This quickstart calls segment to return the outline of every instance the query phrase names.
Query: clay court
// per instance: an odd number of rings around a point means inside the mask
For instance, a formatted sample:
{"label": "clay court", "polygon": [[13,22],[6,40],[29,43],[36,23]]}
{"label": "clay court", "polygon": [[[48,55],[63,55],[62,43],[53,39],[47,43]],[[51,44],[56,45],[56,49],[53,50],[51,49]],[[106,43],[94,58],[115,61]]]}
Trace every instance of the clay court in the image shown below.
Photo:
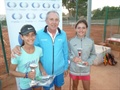
{"label": "clay court", "polygon": [[[112,44],[107,46],[111,46],[112,50],[113,55],[114,54],[116,61],[117,59],[118,64],[115,66],[111,66],[109,65],[105,66],[102,64],[95,66],[94,64],[91,69],[91,90],[120,90],[120,59],[120,45],[119,45]],[[5,66],[4,57],[2,51],[2,46],[0,43],[0,78],[1,82],[2,90],[17,90],[16,83],[15,84],[15,79],[14,77],[7,74]],[[95,44],[102,44],[103,46],[102,40],[103,42],[104,26],[102,25],[92,25],[91,27],[91,31],[90,36],[95,42]],[[8,35],[7,28],[3,27],[2,28],[2,32],[3,38],[6,54],[8,66],[9,68],[10,58],[10,47]],[[63,28],[66,31],[68,40],[75,35],[74,26],[72,25],[64,25]],[[70,84],[69,74],[65,79],[65,83],[63,87],[63,90],[69,90]],[[106,38],[109,38],[111,36],[111,26],[107,26]],[[118,33],[117,32],[118,27],[114,26],[112,28],[113,29],[112,34]],[[79,85],[79,90],[83,90],[81,81]],[[108,45],[106,44],[104,43],[104,45]],[[1,90],[1,87],[0,89]]]}

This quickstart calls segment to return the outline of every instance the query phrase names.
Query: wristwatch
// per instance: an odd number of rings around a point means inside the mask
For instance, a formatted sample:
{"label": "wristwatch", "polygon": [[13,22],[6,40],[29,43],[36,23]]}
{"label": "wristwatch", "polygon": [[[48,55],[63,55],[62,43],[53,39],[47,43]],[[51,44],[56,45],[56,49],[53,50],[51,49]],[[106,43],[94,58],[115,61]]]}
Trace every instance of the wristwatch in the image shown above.
{"label": "wristwatch", "polygon": [[26,71],[25,76],[24,78],[28,78],[28,71],[27,73]]}

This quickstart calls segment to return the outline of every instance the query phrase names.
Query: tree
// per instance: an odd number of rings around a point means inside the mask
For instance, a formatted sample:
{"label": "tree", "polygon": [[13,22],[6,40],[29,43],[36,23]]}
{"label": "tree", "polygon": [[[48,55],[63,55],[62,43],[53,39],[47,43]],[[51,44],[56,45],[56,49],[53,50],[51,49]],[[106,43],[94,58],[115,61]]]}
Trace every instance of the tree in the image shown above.
{"label": "tree", "polygon": [[6,20],[7,19],[1,21],[1,22],[3,26],[7,26],[7,24]]}
{"label": "tree", "polygon": [[78,17],[82,16],[86,16],[87,14],[87,0],[78,0],[78,7],[76,7],[76,2],[76,0],[61,0],[64,2],[62,4],[64,8],[65,6],[68,10],[70,18],[71,17],[75,17],[76,12],[76,8],[78,9]]}
{"label": "tree", "polygon": [[[93,11],[92,12],[93,16],[92,19],[105,19],[106,14],[108,13],[108,19],[119,18],[120,18],[120,6],[118,7],[110,7],[106,6],[104,7],[102,8],[104,9],[97,9]],[[108,8],[108,12],[106,12],[106,8]]]}

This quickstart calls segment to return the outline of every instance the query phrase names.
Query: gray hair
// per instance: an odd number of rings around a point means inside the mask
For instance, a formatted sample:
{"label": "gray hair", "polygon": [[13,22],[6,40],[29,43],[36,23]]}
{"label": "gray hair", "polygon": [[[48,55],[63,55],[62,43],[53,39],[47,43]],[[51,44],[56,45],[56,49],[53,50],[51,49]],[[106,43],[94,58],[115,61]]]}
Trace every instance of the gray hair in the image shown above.
{"label": "gray hair", "polygon": [[47,12],[45,21],[46,20],[47,20],[50,13],[56,13],[58,16],[59,18],[59,13],[57,11],[53,10],[48,12]]}

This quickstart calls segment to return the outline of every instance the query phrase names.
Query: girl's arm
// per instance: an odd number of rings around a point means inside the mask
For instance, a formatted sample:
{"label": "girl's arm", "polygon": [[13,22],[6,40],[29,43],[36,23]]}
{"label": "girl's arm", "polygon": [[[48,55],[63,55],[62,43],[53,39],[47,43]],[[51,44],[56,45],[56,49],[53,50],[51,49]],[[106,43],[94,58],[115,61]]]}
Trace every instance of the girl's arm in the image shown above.
{"label": "girl's arm", "polygon": [[17,64],[11,64],[10,67],[10,74],[16,77],[20,77],[33,79],[35,76],[35,72],[29,72],[23,73],[16,71]]}
{"label": "girl's arm", "polygon": [[15,76],[16,77],[23,77],[24,78],[25,77],[25,73],[21,73],[17,71],[16,70],[17,65],[15,64],[11,64],[10,67],[10,74]]}

